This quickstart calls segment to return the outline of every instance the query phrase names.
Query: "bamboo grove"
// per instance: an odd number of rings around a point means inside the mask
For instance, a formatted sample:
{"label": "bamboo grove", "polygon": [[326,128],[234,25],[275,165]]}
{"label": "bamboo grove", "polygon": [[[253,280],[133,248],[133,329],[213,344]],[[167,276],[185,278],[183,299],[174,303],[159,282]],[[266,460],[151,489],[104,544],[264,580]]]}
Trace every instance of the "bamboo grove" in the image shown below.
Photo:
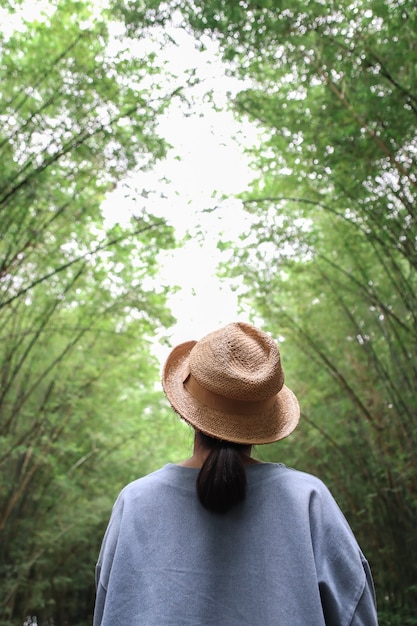
{"label": "bamboo grove", "polygon": [[205,36],[217,41],[227,71],[242,82],[242,89],[229,103],[237,118],[258,127],[259,143],[247,148],[253,165],[253,182],[238,198],[250,218],[250,227],[239,241],[218,241],[224,257],[218,275],[240,294],[242,305],[284,344],[285,372],[303,407],[300,427],[288,441],[256,450],[263,460],[281,461],[320,476],[329,484],[370,560],[374,572],[381,626],[414,625],[417,610],[416,521],[417,513],[417,361],[417,224],[417,53],[415,44],[417,13],[408,0],[305,2],[271,0],[224,2],[213,0],[91,3],[62,0],[51,4],[38,19],[13,22],[24,2],[2,10],[15,26],[1,29],[0,250],[0,622],[6,626],[22,624],[28,614],[38,615],[38,624],[90,624],[94,595],[94,562],[114,497],[123,484],[165,462],[179,459],[188,443],[164,402],[158,386],[158,365],[151,349],[153,336],[170,328],[169,287],[158,281],[158,254],[179,244],[171,227],[148,210],[144,197],[129,225],[107,224],[100,206],[108,193],[131,172],[143,172],[164,157],[169,146],[157,132],[158,120],[189,83],[190,76],[167,76],[157,53],[135,48],[175,20],[176,27],[191,32],[202,49]]}

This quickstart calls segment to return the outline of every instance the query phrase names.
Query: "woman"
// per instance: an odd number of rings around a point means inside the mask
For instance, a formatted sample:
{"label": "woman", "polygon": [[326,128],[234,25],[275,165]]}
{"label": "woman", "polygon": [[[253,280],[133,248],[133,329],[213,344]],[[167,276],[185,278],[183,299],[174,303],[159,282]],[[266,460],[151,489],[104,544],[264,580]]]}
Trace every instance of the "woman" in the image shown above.
{"label": "woman", "polygon": [[173,408],[195,430],[194,455],[177,465],[171,464],[125,487],[116,501],[97,564],[97,592],[94,626],[207,626],[325,626],[375,626],[377,622],[373,585],[369,567],[344,517],[325,485],[315,477],[277,464],[257,462],[251,455],[251,445],[275,442],[289,435],[297,426],[300,412],[296,397],[285,385],[278,346],[267,334],[248,324],[234,322],[196,342],[188,342],[175,347],[164,366],[162,380],[165,393]]}

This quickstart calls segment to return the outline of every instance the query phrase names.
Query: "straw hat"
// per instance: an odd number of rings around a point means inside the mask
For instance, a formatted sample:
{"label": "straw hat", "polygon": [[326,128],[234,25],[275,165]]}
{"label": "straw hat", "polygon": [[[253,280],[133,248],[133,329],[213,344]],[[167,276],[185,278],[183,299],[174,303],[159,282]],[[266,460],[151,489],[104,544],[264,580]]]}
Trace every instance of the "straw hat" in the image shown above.
{"label": "straw hat", "polygon": [[300,416],[299,404],[293,392],[284,385],[284,375],[277,345],[269,335],[248,324],[239,322],[230,324],[209,334],[199,341],[189,341],[176,346],[169,355],[162,372],[162,384],[166,395],[174,410],[187,422],[207,435],[237,443],[248,444],[270,443],[287,437],[296,427]]}

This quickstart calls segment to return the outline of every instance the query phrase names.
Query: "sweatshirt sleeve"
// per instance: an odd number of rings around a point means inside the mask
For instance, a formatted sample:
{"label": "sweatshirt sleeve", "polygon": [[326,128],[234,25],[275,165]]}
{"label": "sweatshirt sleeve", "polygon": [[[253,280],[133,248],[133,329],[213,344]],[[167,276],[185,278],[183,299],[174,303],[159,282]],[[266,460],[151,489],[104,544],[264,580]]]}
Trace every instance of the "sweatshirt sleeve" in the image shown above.
{"label": "sweatshirt sleeve", "polygon": [[374,588],[370,568],[346,520],[332,496],[323,484],[321,489],[312,494],[310,505],[310,519],[313,547],[314,551],[322,605],[326,626],[378,626]]}
{"label": "sweatshirt sleeve", "polygon": [[117,546],[120,526],[123,510],[123,499],[121,493],[113,506],[112,514],[103,539],[102,544],[95,571],[96,595],[94,613],[93,626],[101,626],[105,609],[108,583],[111,571],[113,561]]}
{"label": "sweatshirt sleeve", "polygon": [[94,612],[93,626],[100,626],[102,622],[103,615],[106,598],[106,590],[99,581],[99,573],[97,576],[97,567],[96,570],[96,596]]}
{"label": "sweatshirt sleeve", "polygon": [[362,594],[360,597],[353,616],[350,626],[376,626],[378,623],[377,617],[375,595],[372,577],[369,565],[365,558],[363,558],[362,563],[365,573],[366,579]]}

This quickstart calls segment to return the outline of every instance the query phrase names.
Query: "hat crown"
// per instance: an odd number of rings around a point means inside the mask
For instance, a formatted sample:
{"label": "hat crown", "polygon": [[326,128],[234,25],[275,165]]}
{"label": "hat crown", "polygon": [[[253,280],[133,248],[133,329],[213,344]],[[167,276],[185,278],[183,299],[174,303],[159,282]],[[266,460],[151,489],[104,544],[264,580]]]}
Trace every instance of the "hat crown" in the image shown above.
{"label": "hat crown", "polygon": [[282,369],[278,347],[269,335],[248,324],[238,322],[230,324],[218,330],[211,333],[195,344],[190,353],[189,362],[190,372],[200,385],[212,392],[231,399],[247,401],[266,400],[277,394],[282,389],[284,382],[284,374]]}

